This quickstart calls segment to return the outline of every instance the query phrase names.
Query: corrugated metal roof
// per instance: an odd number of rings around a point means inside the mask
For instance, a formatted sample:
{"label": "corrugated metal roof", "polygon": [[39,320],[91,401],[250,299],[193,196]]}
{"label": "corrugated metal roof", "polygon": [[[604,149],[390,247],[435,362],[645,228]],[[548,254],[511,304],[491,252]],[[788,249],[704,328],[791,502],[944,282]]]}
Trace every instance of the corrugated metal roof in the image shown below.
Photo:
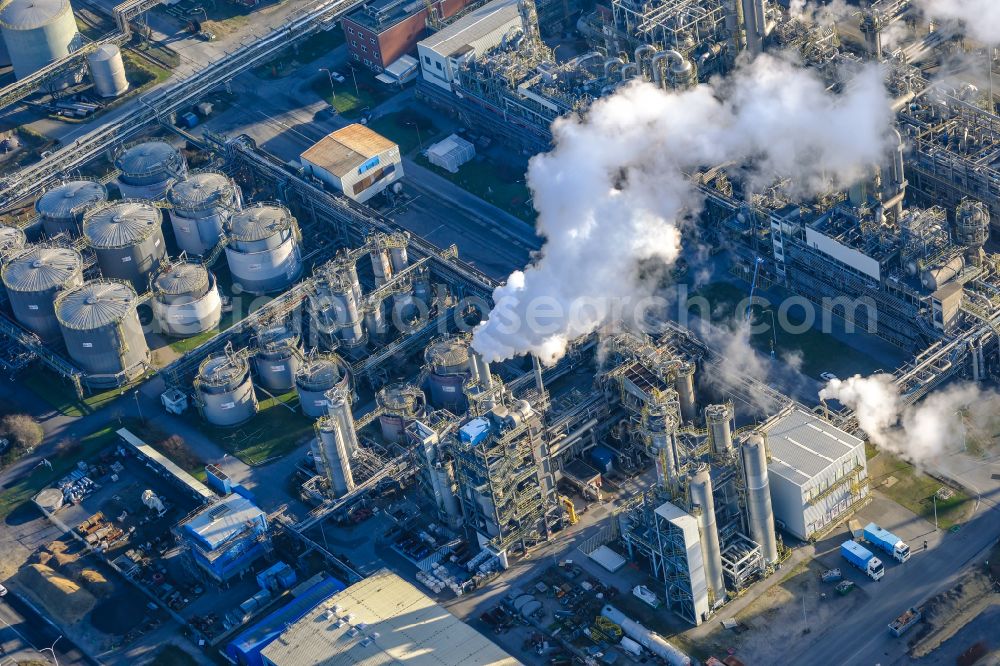
{"label": "corrugated metal roof", "polygon": [[229,495],[218,502],[208,505],[201,511],[190,518],[183,524],[184,528],[196,535],[201,539],[213,550],[223,544],[243,530],[247,522],[257,520],[264,515],[263,511],[252,502],[244,497],[235,493]]}
{"label": "corrugated metal roof", "polygon": [[175,264],[162,271],[155,279],[154,286],[156,292],[169,295],[177,295],[201,292],[207,287],[209,280],[209,274],[207,268],[201,264],[184,262]]}
{"label": "corrugated metal roof", "polygon": [[91,330],[119,322],[134,310],[136,293],[130,285],[120,282],[101,280],[86,283],[74,289],[61,292],[55,299],[55,310],[60,323],[67,328],[79,330]]}
{"label": "corrugated metal roof", "polygon": [[861,440],[841,430],[822,418],[800,409],[795,409],[761,428],[766,432],[771,459],[769,471],[780,475],[797,484],[801,485],[820,474],[835,462],[864,444]]}
{"label": "corrugated metal roof", "polygon": [[63,286],[82,274],[83,261],[79,253],[71,248],[53,247],[34,247],[20,255],[6,265],[2,271],[3,282],[9,290],[20,292],[37,292]]}
{"label": "corrugated metal roof", "polygon": [[36,203],[36,210],[40,216],[59,219],[67,219],[73,217],[87,207],[107,200],[107,189],[99,182],[87,180],[75,180],[64,183],[49,190],[42,195]]}
{"label": "corrugated metal roof", "polygon": [[300,158],[319,167],[338,177],[342,177],[356,169],[369,159],[394,148],[396,144],[365,126],[360,124],[352,124],[328,135],[301,154]]}
{"label": "corrugated metal roof", "polygon": [[179,152],[168,143],[161,141],[149,141],[126,148],[117,158],[115,164],[125,175],[139,175],[151,173],[165,168],[173,170],[178,167],[182,159]]}
{"label": "corrugated metal roof", "polygon": [[287,208],[277,204],[257,204],[234,214],[231,219],[230,228],[230,235],[235,239],[241,241],[259,241],[270,237],[290,227],[293,219]]}
{"label": "corrugated metal roof", "polygon": [[[412,666],[514,666],[521,663],[468,625],[460,621],[411,584],[395,574],[384,569],[332,596],[285,631],[261,653],[269,662],[279,666],[379,666],[393,664]],[[337,616],[351,620],[338,623],[334,617],[327,619],[328,609],[334,609]]]}
{"label": "corrugated metal roof", "polygon": [[9,2],[0,4],[0,23],[5,27],[18,30],[28,30],[44,26],[70,9],[70,2],[66,0],[13,0]]}
{"label": "corrugated metal roof", "polygon": [[201,208],[213,205],[232,205],[234,198],[234,191],[230,179],[222,173],[211,171],[190,172],[186,177],[174,182],[167,191],[167,199],[175,207],[184,209]]}
{"label": "corrugated metal roof", "polygon": [[506,24],[520,21],[518,6],[519,0],[495,0],[478,8],[418,43],[444,57],[452,56],[474,42],[501,28]]}
{"label": "corrugated metal roof", "polygon": [[146,239],[160,229],[162,217],[159,209],[149,203],[133,200],[124,200],[104,205],[89,211],[85,216],[83,227],[84,234],[94,248],[115,248],[126,247]]}

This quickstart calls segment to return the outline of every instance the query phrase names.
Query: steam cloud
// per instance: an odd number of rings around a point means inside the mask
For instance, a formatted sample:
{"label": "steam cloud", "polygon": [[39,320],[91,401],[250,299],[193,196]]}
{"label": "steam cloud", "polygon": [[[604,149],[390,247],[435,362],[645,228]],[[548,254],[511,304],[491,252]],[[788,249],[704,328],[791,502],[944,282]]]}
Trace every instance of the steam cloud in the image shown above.
{"label": "steam cloud", "polygon": [[815,75],[791,63],[764,54],[728,78],[678,93],[666,93],[647,83],[637,82],[594,104],[584,118],[565,117],[552,124],[556,148],[531,160],[527,176],[538,212],[538,233],[547,240],[537,258],[523,271],[516,271],[494,293],[495,308],[475,332],[474,346],[489,362],[531,352],[549,365],[562,357],[569,341],[624,319],[623,314],[653,292],[659,271],[673,263],[681,252],[680,219],[702,205],[697,189],[685,174],[701,166],[733,162],[747,165],[744,175],[752,185],[767,183],[780,176],[794,176],[797,195],[853,184],[868,165],[882,161],[890,119],[889,102],[876,68],[863,70],[840,96],[829,92]]}
{"label": "steam cloud", "polygon": [[868,435],[871,442],[880,448],[893,452],[914,463],[924,463],[942,455],[964,448],[967,423],[974,428],[985,428],[994,418],[996,394],[982,391],[973,384],[958,384],[932,393],[921,402],[913,406],[903,407],[891,374],[879,374],[867,377],[856,375],[845,380],[832,380],[818,394],[822,400],[836,399],[854,411],[860,426]]}
{"label": "steam cloud", "polygon": [[928,17],[940,20],[950,20],[959,21],[969,37],[989,45],[995,45],[1000,44],[1000,3],[995,0],[919,0],[919,4]]}

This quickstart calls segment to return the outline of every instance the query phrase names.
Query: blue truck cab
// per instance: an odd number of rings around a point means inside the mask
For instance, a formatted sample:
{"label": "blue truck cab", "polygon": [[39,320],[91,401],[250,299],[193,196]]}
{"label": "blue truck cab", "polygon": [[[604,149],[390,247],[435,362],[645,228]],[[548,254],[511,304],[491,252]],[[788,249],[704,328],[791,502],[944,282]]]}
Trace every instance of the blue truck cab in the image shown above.
{"label": "blue truck cab", "polygon": [[876,581],[880,580],[884,574],[884,567],[882,561],[866,548],[852,539],[841,544],[841,554],[849,563],[859,569],[872,579]]}

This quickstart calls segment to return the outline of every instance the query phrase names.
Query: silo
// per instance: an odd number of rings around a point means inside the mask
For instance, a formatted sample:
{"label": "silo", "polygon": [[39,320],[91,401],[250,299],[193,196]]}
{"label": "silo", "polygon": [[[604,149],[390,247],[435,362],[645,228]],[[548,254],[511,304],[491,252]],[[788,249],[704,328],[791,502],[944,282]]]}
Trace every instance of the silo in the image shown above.
{"label": "silo", "polygon": [[148,362],[149,353],[136,310],[136,292],[128,284],[106,280],[95,280],[59,293],[55,299],[55,311],[69,355],[87,375],[86,383],[92,386],[118,386],[139,375]]}
{"label": "silo", "polygon": [[259,384],[270,392],[284,393],[293,389],[295,385],[295,376],[301,362],[302,354],[301,338],[295,331],[285,325],[280,325],[258,332],[258,348],[254,358],[254,366]]}
{"label": "silo", "polygon": [[222,305],[215,277],[203,264],[190,262],[180,262],[163,266],[153,279],[151,307],[162,334],[173,337],[185,337],[195,335],[218,327],[221,317]]}
{"label": "silo", "polygon": [[680,365],[675,382],[675,390],[677,391],[680,408],[680,412],[683,422],[690,423],[696,418],[697,414],[696,401],[694,387],[694,381],[695,366],[691,363],[685,362]]}
{"label": "silo", "polygon": [[44,193],[36,202],[35,209],[41,221],[45,232],[50,238],[62,233],[75,237],[82,233],[82,224],[85,213],[91,208],[107,201],[107,190],[101,183],[89,180],[72,180],[53,187]]}
{"label": "silo", "polygon": [[162,199],[171,183],[185,174],[187,170],[186,161],[180,151],[164,141],[151,141],[129,146],[119,153],[114,164],[121,172],[118,178],[119,187],[123,197],[156,200]]}
{"label": "silo", "polygon": [[770,494],[767,461],[766,444],[763,436],[753,432],[741,447],[741,451],[747,499],[748,519],[752,539],[761,546],[764,559],[768,562],[776,562],[778,555],[773,512]]}
{"label": "silo", "polygon": [[312,322],[323,335],[338,340],[329,342],[331,346],[335,345],[347,351],[364,346],[367,340],[359,303],[360,285],[355,271],[346,266],[328,266],[320,267],[317,272],[313,290],[309,297],[309,308]]}
{"label": "silo", "polygon": [[335,496],[339,497],[353,490],[355,486],[351,469],[350,460],[358,446],[350,400],[346,391],[336,388],[328,392],[328,414],[317,422],[317,438],[314,444],[314,455],[318,466],[326,478]]}
{"label": "silo", "polygon": [[708,465],[701,463],[692,475],[689,482],[690,500],[693,514],[697,518],[707,581],[714,601],[721,601],[725,595],[724,573],[721,556],[721,550],[716,521],[712,482]]}
{"label": "silo", "polygon": [[122,200],[105,204],[87,212],[84,219],[83,232],[90,246],[94,249],[103,277],[129,281],[141,293],[149,289],[149,276],[158,269],[165,254],[165,245],[161,228],[162,216],[160,210],[148,202],[132,200]]}
{"label": "silo", "polygon": [[16,257],[2,268],[2,277],[15,318],[24,326],[38,335],[45,342],[61,339],[61,333],[54,307],[55,296],[61,291],[83,285],[83,260],[79,253],[72,248],[36,246]]}
{"label": "silo", "polygon": [[653,458],[657,475],[657,482],[660,487],[674,489],[679,486],[679,464],[676,438],[678,425],[678,416],[675,403],[657,402],[650,405],[642,414],[641,426],[648,443],[648,454]]}
{"label": "silo", "polygon": [[10,258],[19,253],[25,246],[27,242],[25,232],[19,228],[0,225],[0,260],[5,262]]}
{"label": "silo", "polygon": [[283,290],[292,284],[301,272],[301,261],[296,221],[287,208],[276,204],[255,204],[234,214],[231,219],[226,250],[227,259],[234,283],[240,285],[244,291],[257,294]]}
{"label": "silo", "polygon": [[125,93],[129,88],[129,83],[126,76],[123,60],[119,47],[114,44],[103,44],[88,56],[88,65],[96,93],[102,97],[109,98],[117,97]]}
{"label": "silo", "polygon": [[312,355],[305,359],[298,368],[295,375],[295,386],[303,414],[312,418],[318,418],[327,413],[328,403],[327,392],[337,387],[347,392],[350,392],[350,380],[348,367],[338,355],[332,354]]}
{"label": "silo", "polygon": [[379,418],[382,436],[386,442],[405,443],[405,429],[418,415],[422,410],[425,400],[422,392],[415,386],[407,384],[392,384],[381,389],[376,396],[376,402],[382,413]]}
{"label": "silo", "polygon": [[170,218],[179,249],[191,255],[204,255],[211,251],[223,237],[225,223],[229,220],[234,210],[240,207],[240,194],[238,186],[226,175],[215,171],[194,171],[172,183],[167,191],[167,200],[171,206]]}
{"label": "silo", "polygon": [[21,79],[66,56],[78,47],[80,40],[74,15],[69,0],[11,0],[0,3],[0,29],[12,61],[16,78]]}
{"label": "silo", "polygon": [[467,399],[464,393],[465,382],[471,376],[470,365],[469,343],[466,339],[455,337],[444,337],[435,341],[428,346],[425,352],[425,361],[428,372],[427,385],[430,402],[435,408],[448,410],[457,415],[464,413],[468,409]]}
{"label": "silo", "polygon": [[258,405],[250,374],[249,366],[244,356],[239,354],[221,354],[208,357],[200,366],[194,384],[196,395],[196,403],[203,418],[211,425],[222,427],[230,427],[242,424],[250,419],[257,413]]}
{"label": "silo", "polygon": [[724,456],[731,455],[733,448],[731,422],[733,415],[731,404],[712,404],[705,408],[705,417],[712,454]]}

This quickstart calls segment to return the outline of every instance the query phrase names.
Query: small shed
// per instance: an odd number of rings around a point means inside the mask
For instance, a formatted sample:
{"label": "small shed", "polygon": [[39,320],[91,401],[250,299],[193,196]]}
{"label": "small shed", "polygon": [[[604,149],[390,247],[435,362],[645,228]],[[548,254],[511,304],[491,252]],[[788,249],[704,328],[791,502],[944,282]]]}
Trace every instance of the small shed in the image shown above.
{"label": "small shed", "polygon": [[474,144],[456,135],[452,134],[443,140],[429,147],[427,151],[428,160],[433,164],[442,168],[452,173],[456,173],[461,166],[471,160],[476,154]]}

